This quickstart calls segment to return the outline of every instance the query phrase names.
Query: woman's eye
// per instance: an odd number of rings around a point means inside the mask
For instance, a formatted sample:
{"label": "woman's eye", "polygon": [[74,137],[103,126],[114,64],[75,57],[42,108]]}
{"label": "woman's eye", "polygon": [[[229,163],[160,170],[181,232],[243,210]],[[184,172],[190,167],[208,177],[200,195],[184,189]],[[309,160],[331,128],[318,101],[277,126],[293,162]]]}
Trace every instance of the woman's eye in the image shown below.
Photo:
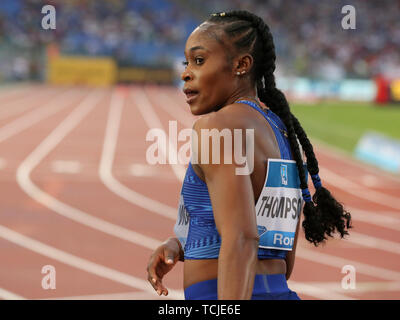
{"label": "woman's eye", "polygon": [[195,61],[197,65],[199,65],[203,63],[204,59],[202,58],[195,58]]}
{"label": "woman's eye", "polygon": [[[201,65],[204,61],[204,59],[202,58],[194,58],[195,64],[197,65]],[[189,62],[187,61],[182,61],[182,64],[186,67],[188,66]]]}

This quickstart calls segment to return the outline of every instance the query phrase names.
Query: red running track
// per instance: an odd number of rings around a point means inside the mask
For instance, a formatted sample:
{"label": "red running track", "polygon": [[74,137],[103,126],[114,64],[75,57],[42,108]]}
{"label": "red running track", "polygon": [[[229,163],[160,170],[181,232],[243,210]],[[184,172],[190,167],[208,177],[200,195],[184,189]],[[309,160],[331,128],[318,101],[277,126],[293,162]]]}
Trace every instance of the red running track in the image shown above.
{"label": "red running track", "polygon": [[[150,165],[146,159],[146,152],[152,142],[145,139],[151,128],[162,128],[168,135],[169,121],[177,121],[177,132],[192,127],[194,119],[185,103],[183,94],[174,87],[136,86],[97,89],[35,85],[25,85],[0,89],[0,186],[2,193],[0,204],[0,299],[182,299],[182,263],[178,264],[165,279],[165,284],[171,289],[169,297],[159,297],[146,281],[146,265],[153,248],[172,234],[184,165]],[[400,179],[358,162],[347,155],[314,141],[314,145],[320,162],[322,181],[353,214],[354,228],[346,240],[331,239],[323,246],[314,249],[300,234],[295,266],[289,285],[303,299],[398,299],[400,295]],[[48,265],[55,267],[55,289],[43,289],[42,280],[48,275],[41,270]],[[355,270],[355,289],[342,287],[342,279],[347,275],[341,271],[347,265]],[[177,151],[185,144],[186,140],[178,142]]]}

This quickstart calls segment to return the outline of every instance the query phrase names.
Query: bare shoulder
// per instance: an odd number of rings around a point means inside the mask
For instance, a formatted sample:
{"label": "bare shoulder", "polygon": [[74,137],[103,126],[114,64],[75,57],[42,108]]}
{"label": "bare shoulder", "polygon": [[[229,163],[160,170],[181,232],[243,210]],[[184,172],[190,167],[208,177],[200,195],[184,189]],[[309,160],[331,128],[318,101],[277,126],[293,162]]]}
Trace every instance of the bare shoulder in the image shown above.
{"label": "bare shoulder", "polygon": [[199,133],[201,129],[216,129],[220,130],[225,129],[245,129],[249,127],[249,112],[247,107],[242,104],[232,104],[226,106],[218,111],[214,112],[204,115],[195,121],[193,129]]}
{"label": "bare shoulder", "polygon": [[214,166],[214,164],[232,164],[239,167],[244,164],[237,162],[233,155],[240,154],[245,154],[254,151],[254,131],[251,124],[252,115],[242,106],[237,104],[235,105],[228,105],[218,111],[207,114],[196,120],[193,126],[192,145],[192,159],[196,159],[196,163],[204,170],[220,169],[228,166]]}

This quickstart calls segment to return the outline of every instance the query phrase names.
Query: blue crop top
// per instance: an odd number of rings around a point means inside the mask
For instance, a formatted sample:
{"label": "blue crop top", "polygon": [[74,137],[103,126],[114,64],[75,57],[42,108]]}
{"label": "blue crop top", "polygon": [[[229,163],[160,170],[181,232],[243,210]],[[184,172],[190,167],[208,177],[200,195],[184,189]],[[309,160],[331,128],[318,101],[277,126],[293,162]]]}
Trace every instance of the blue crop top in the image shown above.
{"label": "blue crop top", "polygon": [[[188,166],[181,190],[178,217],[174,229],[176,235],[182,245],[185,259],[217,259],[219,254],[221,239],[216,227],[211,202],[206,183],[198,177],[193,168],[190,161]],[[280,151],[282,161],[292,160],[291,150],[288,139],[283,134],[281,130],[287,131],[286,127],[278,116],[268,109],[266,113],[257,105],[251,101],[243,100],[238,102],[247,104],[262,114],[271,126],[275,134]],[[284,259],[288,250],[265,248],[258,247],[258,259]],[[293,207],[299,216],[301,203],[297,202],[297,198],[293,200]],[[273,197],[263,196],[263,204],[268,203],[268,199]],[[283,203],[282,206],[284,212],[285,204],[287,209],[288,204]],[[291,240],[293,243],[294,235],[293,231]],[[259,234],[263,231],[258,226]],[[270,206],[272,206],[274,200],[271,200]],[[292,201],[288,206],[292,207]],[[278,201],[276,207],[280,206]],[[287,216],[288,210],[285,211]]]}

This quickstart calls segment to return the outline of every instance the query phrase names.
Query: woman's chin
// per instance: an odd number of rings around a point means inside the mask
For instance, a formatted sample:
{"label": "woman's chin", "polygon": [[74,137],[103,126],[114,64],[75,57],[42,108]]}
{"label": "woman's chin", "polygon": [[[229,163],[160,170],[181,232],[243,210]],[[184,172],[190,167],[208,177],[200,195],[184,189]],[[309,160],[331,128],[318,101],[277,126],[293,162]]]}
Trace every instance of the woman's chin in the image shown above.
{"label": "woman's chin", "polygon": [[216,111],[214,107],[214,109],[209,107],[205,107],[198,104],[190,104],[190,109],[192,114],[198,116],[198,115],[202,115],[207,114],[213,111]]}
{"label": "woman's chin", "polygon": [[202,111],[202,107],[201,109],[197,104],[191,104],[190,107],[191,113],[194,115],[200,115],[205,113],[203,109]]}

